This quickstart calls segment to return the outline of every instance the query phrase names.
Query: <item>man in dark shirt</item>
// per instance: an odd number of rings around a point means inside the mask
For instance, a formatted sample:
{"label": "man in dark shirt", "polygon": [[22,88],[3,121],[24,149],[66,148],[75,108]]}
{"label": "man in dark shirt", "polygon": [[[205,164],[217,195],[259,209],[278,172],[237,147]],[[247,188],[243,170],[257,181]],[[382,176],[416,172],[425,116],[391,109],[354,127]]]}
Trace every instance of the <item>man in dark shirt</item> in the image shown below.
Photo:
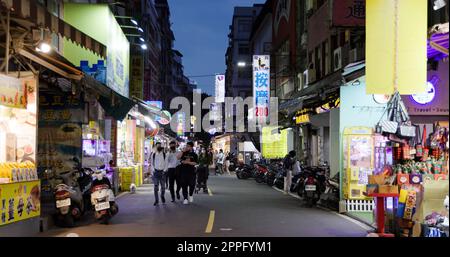
{"label": "man in dark shirt", "polygon": [[[183,204],[188,204],[189,202],[193,202],[193,193],[195,188],[196,176],[196,166],[198,162],[198,158],[197,154],[193,150],[193,146],[194,146],[193,142],[188,142],[185,148],[178,156],[179,160],[181,161],[180,168],[180,181],[182,189],[182,193],[184,198]],[[188,198],[188,192],[189,194],[189,201]],[[188,191],[189,188],[189,193]]]}

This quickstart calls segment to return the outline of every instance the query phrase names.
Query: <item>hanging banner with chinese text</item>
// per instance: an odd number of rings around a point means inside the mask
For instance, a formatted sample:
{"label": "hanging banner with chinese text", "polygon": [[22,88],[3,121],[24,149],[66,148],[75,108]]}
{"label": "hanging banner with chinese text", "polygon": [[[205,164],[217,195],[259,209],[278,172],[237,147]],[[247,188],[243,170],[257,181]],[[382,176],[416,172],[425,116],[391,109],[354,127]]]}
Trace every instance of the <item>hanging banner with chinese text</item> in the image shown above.
{"label": "hanging banner with chinese text", "polygon": [[255,117],[260,125],[266,122],[269,115],[270,84],[270,55],[253,55],[253,92],[255,113]]}

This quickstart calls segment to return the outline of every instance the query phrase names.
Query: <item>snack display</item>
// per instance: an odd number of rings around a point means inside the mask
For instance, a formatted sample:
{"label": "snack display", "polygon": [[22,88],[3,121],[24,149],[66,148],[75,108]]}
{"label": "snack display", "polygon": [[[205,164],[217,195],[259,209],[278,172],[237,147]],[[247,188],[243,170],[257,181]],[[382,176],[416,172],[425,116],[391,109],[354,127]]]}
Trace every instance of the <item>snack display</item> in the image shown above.
{"label": "snack display", "polygon": [[11,183],[23,181],[32,181],[38,179],[37,172],[36,168],[34,163],[29,161],[21,163],[14,163],[10,162],[6,163],[0,163],[0,184],[5,183]]}

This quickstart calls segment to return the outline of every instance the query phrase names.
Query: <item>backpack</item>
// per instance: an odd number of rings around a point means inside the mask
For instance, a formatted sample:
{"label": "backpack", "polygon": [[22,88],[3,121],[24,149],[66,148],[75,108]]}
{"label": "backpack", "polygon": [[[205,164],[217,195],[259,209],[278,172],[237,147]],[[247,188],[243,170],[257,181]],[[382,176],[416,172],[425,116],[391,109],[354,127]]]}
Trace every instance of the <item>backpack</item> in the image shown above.
{"label": "backpack", "polygon": [[[153,167],[155,167],[155,160],[156,152],[154,152],[152,156],[152,159]],[[163,150],[163,157],[165,161],[166,158],[166,154]]]}
{"label": "backpack", "polygon": [[286,156],[283,161],[283,168],[285,169],[289,169],[289,171],[292,167],[292,162],[290,156]]}

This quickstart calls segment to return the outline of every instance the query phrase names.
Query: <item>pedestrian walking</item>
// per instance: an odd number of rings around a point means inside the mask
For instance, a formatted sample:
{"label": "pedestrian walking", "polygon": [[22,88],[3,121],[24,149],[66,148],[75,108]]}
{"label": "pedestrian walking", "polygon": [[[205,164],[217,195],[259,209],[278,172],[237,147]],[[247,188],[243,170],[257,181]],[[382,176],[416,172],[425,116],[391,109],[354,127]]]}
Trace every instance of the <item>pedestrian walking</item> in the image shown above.
{"label": "pedestrian walking", "polygon": [[289,192],[292,181],[292,177],[293,167],[295,163],[295,159],[296,153],[295,151],[290,151],[286,156],[283,161],[283,166],[286,172],[286,174],[284,184],[284,191],[286,195]]}
{"label": "pedestrian walking", "polygon": [[171,196],[171,202],[175,202],[175,183],[176,185],[176,194],[178,201],[180,198],[180,191],[181,187],[179,179],[179,171],[178,167],[180,163],[180,162],[177,158],[178,153],[180,152],[176,150],[177,145],[176,141],[171,141],[169,144],[169,150],[167,155],[168,169],[167,175],[169,183],[169,189]]}
{"label": "pedestrian walking", "polygon": [[207,182],[209,175],[209,167],[208,169],[209,162],[209,158],[205,148],[203,149],[200,154],[198,160],[199,166],[198,164],[197,171],[197,187],[203,189],[203,192],[208,193]]}
{"label": "pedestrian walking", "polygon": [[230,166],[230,161],[231,157],[229,152],[228,152],[226,157],[225,160],[225,166],[224,164],[225,170],[228,174],[229,175],[231,175],[229,168]]}
{"label": "pedestrian walking", "polygon": [[219,152],[217,155],[217,159],[216,164],[217,166],[216,173],[221,174],[223,173],[224,156],[223,150],[221,148]]}
{"label": "pedestrian walking", "polygon": [[[194,146],[193,142],[188,142],[182,152],[179,153],[177,157],[181,161],[180,168],[180,180],[182,188],[183,197],[184,199],[183,204],[188,204],[193,202],[193,194],[195,189],[196,177],[196,166],[198,162],[198,158],[197,154],[193,150],[193,146]],[[189,200],[187,199],[189,195]]]}
{"label": "pedestrian walking", "polygon": [[168,165],[166,157],[166,153],[162,150],[164,150],[159,141],[156,145],[156,152],[153,153],[151,157],[152,171],[152,175],[154,186],[154,191],[155,199],[154,206],[157,206],[159,203],[159,189],[161,189],[161,200],[164,205],[165,201],[166,174]]}

